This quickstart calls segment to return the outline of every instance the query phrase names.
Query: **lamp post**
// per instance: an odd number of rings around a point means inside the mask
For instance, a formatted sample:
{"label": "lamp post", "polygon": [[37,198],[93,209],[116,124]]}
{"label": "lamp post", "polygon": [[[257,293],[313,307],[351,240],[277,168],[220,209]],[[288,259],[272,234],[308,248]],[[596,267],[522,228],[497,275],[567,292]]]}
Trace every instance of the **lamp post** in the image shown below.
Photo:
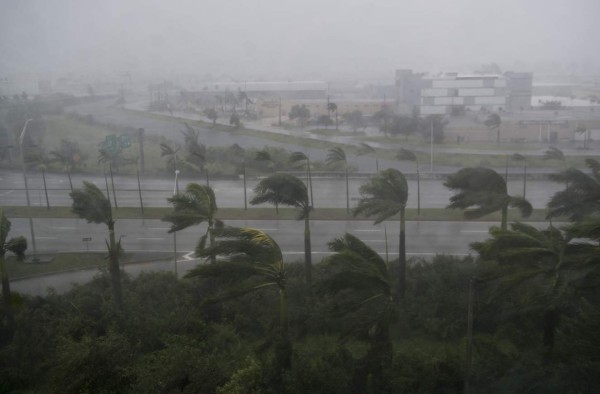
{"label": "lamp post", "polygon": [[[177,279],[178,276],[177,257],[177,244],[176,231],[174,231],[173,234],[174,256],[174,273]],[[177,168],[175,171],[175,178],[174,195],[178,195],[179,191],[178,182],[178,176],[180,172]],[[176,162],[176,157],[175,159],[175,164]]]}
{"label": "lamp post", "polygon": [[26,172],[26,167],[24,157],[24,152],[23,145],[25,136],[29,122],[34,119],[26,119],[24,126],[19,138],[20,149],[22,169],[25,188],[26,194],[26,200],[28,208],[28,213],[33,251],[33,260],[36,261],[37,259],[37,255],[33,223],[31,209],[30,198],[27,179]]}

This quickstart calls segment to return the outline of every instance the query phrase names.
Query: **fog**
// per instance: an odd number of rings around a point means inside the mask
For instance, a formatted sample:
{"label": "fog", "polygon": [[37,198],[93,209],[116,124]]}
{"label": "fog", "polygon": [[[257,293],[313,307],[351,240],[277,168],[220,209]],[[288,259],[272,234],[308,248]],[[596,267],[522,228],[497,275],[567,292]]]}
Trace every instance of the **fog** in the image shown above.
{"label": "fog", "polygon": [[597,34],[596,18],[600,13],[600,3],[596,0],[513,0],[397,1],[336,0],[322,1],[255,0],[201,1],[116,0],[94,1],[68,0],[4,0],[0,20],[0,76],[16,73],[45,73],[52,77],[67,73],[97,75],[129,72],[138,76],[164,77],[190,75],[212,79],[260,80],[267,79],[392,78],[395,68],[410,68],[422,71],[470,71],[486,63],[497,63],[503,70],[514,69],[541,72],[596,72],[600,63],[600,54],[589,40]]}

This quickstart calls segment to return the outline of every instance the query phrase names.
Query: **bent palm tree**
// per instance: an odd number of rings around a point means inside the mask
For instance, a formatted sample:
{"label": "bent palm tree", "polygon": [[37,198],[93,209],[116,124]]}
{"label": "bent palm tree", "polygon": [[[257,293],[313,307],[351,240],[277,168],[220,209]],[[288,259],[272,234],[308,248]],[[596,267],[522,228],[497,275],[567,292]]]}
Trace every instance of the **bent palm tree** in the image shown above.
{"label": "bent palm tree", "polygon": [[387,392],[385,385],[389,380],[393,350],[390,334],[390,325],[395,317],[395,306],[392,295],[393,280],[383,259],[373,250],[356,237],[347,233],[341,238],[335,239],[328,243],[329,248],[334,254],[326,258],[321,265],[322,278],[317,287],[317,294],[323,297],[329,296],[335,311],[334,317],[342,320],[338,326],[346,328],[342,334],[344,338],[351,337],[366,339],[370,346],[368,352],[360,361],[354,375],[355,392],[366,392],[366,385],[370,374],[379,392]]}
{"label": "bent palm tree", "polygon": [[346,187],[346,197],[347,213],[350,213],[349,200],[349,193],[348,170],[348,165],[345,151],[340,147],[336,147],[329,149],[326,159],[326,165],[332,165],[342,163],[344,168],[345,173]]}
{"label": "bent palm tree", "polygon": [[578,169],[572,168],[567,169],[560,173],[550,175],[551,180],[557,182],[564,182],[568,185],[565,189],[554,194],[548,204],[548,218],[567,215],[571,221],[579,221],[583,219],[587,216],[600,213],[600,163],[593,159],[586,159],[586,163],[591,170],[591,176]]}
{"label": "bent palm tree", "polygon": [[281,250],[276,242],[266,233],[258,229],[246,228],[225,227],[215,230],[216,242],[207,248],[196,248],[196,254],[200,257],[210,257],[219,256],[215,264],[209,264],[199,265],[187,274],[186,277],[196,277],[220,279],[226,283],[226,289],[207,302],[218,302],[243,296],[252,292],[272,288],[276,288],[279,294],[279,322],[280,348],[278,352],[280,367],[284,369],[290,368],[291,350],[291,344],[288,333],[288,323],[286,273]]}
{"label": "bent palm tree", "polygon": [[523,197],[526,198],[527,175],[527,157],[522,155],[518,153],[514,153],[511,158],[515,161],[523,162]]}
{"label": "bent palm tree", "polygon": [[299,209],[300,213],[298,217],[299,220],[304,219],[305,278],[308,289],[312,286],[312,257],[311,244],[310,221],[310,215],[311,207],[309,203],[307,189],[304,183],[298,178],[292,175],[286,174],[274,174],[260,181],[255,188],[255,196],[250,202],[251,205],[256,205],[264,203],[281,204],[291,206]]}
{"label": "bent palm tree", "polygon": [[108,266],[116,304],[118,308],[122,308],[121,272],[119,262],[119,256],[121,252],[121,242],[116,240],[114,228],[115,222],[112,215],[112,209],[110,201],[96,185],[85,181],[83,183],[83,189],[75,189],[69,194],[73,201],[71,210],[79,217],[85,219],[88,223],[105,224],[109,231],[109,239],[107,246],[109,254],[108,258],[109,262]]}
{"label": "bent palm tree", "polygon": [[400,149],[400,150],[395,157],[399,160],[414,161],[416,165],[417,183],[417,203],[418,201],[417,210],[417,215],[420,216],[420,175],[418,158],[416,154],[412,151],[405,149]]}
{"label": "bent palm tree", "polygon": [[173,206],[173,211],[161,219],[171,223],[171,227],[168,232],[171,233],[182,230],[191,226],[207,222],[207,228],[206,233],[200,237],[197,246],[197,250],[205,249],[207,238],[212,246],[214,242],[214,231],[216,227],[221,227],[223,223],[214,216],[218,210],[215,197],[214,192],[210,186],[202,185],[195,183],[189,183],[183,193],[178,193],[166,200]]}
{"label": "bent palm tree", "polygon": [[[376,154],[376,150],[374,148],[367,144],[362,142],[361,141],[359,149],[355,153],[359,156],[370,154]],[[376,162],[375,160],[376,168],[376,172],[380,171],[379,170],[379,166],[378,159],[376,156]]]}
{"label": "bent palm tree", "polygon": [[498,114],[494,113],[491,113],[484,122],[485,125],[491,130],[495,130],[496,132],[496,141],[498,145],[500,141],[500,127],[502,122],[501,118]]}
{"label": "bent palm tree", "polygon": [[8,238],[8,234],[10,231],[11,223],[6,217],[3,210],[0,207],[0,271],[2,287],[2,293],[4,313],[0,314],[0,323],[2,320],[4,314],[7,318],[8,330],[11,336],[14,328],[14,322],[11,305],[11,296],[10,283],[6,265],[5,256],[7,252],[14,253],[17,257],[18,260],[23,260],[25,251],[27,248],[27,241],[25,237],[21,236],[9,239]]}
{"label": "bent palm tree", "polygon": [[[485,282],[490,281],[488,288],[492,297],[501,301],[508,294],[514,295],[516,300],[522,300],[523,305],[518,308],[518,313],[540,313],[543,330],[543,344],[548,353],[552,353],[556,328],[562,311],[571,306],[581,298],[581,292],[574,292],[574,284],[598,269],[599,255],[597,246],[587,243],[576,243],[571,241],[570,235],[552,226],[542,231],[528,224],[516,222],[511,224],[511,230],[506,230],[495,227],[490,229],[491,238],[481,242],[472,243],[471,248],[475,250],[485,262],[492,262],[484,272]],[[514,304],[508,303],[508,309],[514,309]]]}
{"label": "bent palm tree", "polygon": [[312,176],[311,171],[310,160],[309,156],[302,152],[296,151],[298,152],[294,152],[290,155],[289,162],[294,163],[305,162],[307,175],[307,184],[310,191],[310,205],[314,208],[313,190],[312,185]]}
{"label": "bent palm tree", "polygon": [[533,210],[531,204],[524,197],[512,196],[508,195],[506,182],[502,176],[492,169],[481,167],[472,167],[468,168],[464,168],[449,177],[443,185],[456,192],[450,199],[450,203],[446,208],[461,209],[465,210],[464,215],[466,219],[475,219],[497,211],[501,211],[501,229],[507,229],[508,211],[509,207],[519,208],[522,217],[529,217]]}
{"label": "bent palm tree", "polygon": [[408,185],[406,179],[402,173],[395,169],[387,169],[376,174],[360,187],[361,198],[356,209],[354,211],[354,216],[363,213],[368,216],[377,215],[374,224],[378,224],[387,219],[399,213],[400,217],[399,250],[399,275],[397,296],[399,300],[404,298],[405,288],[406,258],[405,231],[405,211],[408,194]]}

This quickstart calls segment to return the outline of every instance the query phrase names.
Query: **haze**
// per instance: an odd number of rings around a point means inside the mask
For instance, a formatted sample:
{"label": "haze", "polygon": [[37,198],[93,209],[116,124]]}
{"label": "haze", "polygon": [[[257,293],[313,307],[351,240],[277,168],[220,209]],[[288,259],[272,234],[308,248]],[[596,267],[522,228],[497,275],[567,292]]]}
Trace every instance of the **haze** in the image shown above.
{"label": "haze", "polygon": [[317,0],[294,1],[280,0],[176,1],[139,0],[117,1],[39,0],[4,1],[0,18],[0,77],[18,73],[43,74],[54,77],[70,73],[93,75],[129,72],[135,76],[167,78],[182,75],[192,75],[209,79],[257,80],[290,79],[391,78],[396,68],[410,68],[421,71],[438,71],[442,70],[471,71],[486,63],[496,63],[504,70],[515,69],[546,73],[598,73],[600,54],[590,42],[597,34],[596,20],[600,12],[600,4],[597,0],[533,1],[511,0],[496,1],[464,0],[413,1]]}

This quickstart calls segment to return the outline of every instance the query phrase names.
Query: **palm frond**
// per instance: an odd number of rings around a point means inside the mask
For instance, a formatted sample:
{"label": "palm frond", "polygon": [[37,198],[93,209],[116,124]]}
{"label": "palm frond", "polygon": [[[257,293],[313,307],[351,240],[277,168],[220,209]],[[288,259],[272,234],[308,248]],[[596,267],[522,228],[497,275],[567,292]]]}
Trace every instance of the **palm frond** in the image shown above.
{"label": "palm frond", "polygon": [[399,160],[413,161],[417,162],[417,157],[415,153],[409,150],[405,149],[401,148],[396,155],[396,158]]}
{"label": "palm frond", "polygon": [[341,162],[342,163],[347,164],[346,154],[344,150],[340,147],[329,148],[328,153],[326,159],[326,163],[327,165],[331,165],[336,164]]}
{"label": "palm frond", "polygon": [[109,224],[112,220],[112,210],[110,202],[99,188],[95,185],[84,180],[83,185],[83,189],[76,189],[69,193],[73,201],[71,209],[73,213],[82,218],[86,219],[88,223],[100,223]]}
{"label": "palm frond", "polygon": [[354,211],[354,216],[364,213],[368,216],[376,216],[375,222],[376,224],[402,211],[405,207],[408,197],[408,184],[404,175],[399,171],[395,169],[388,169],[378,173],[372,177],[364,184],[359,189],[361,196],[357,207]]}
{"label": "palm frond", "polygon": [[[7,250],[13,253],[17,256],[18,260],[22,260],[24,258],[27,247],[27,240],[24,236],[15,237],[10,239],[6,244],[6,250]],[[0,245],[0,249],[2,248]]]}
{"label": "palm frond", "polygon": [[362,141],[359,145],[359,149],[356,152],[356,154],[360,156],[370,154],[376,153],[376,151],[374,148],[367,144],[363,142]]}

